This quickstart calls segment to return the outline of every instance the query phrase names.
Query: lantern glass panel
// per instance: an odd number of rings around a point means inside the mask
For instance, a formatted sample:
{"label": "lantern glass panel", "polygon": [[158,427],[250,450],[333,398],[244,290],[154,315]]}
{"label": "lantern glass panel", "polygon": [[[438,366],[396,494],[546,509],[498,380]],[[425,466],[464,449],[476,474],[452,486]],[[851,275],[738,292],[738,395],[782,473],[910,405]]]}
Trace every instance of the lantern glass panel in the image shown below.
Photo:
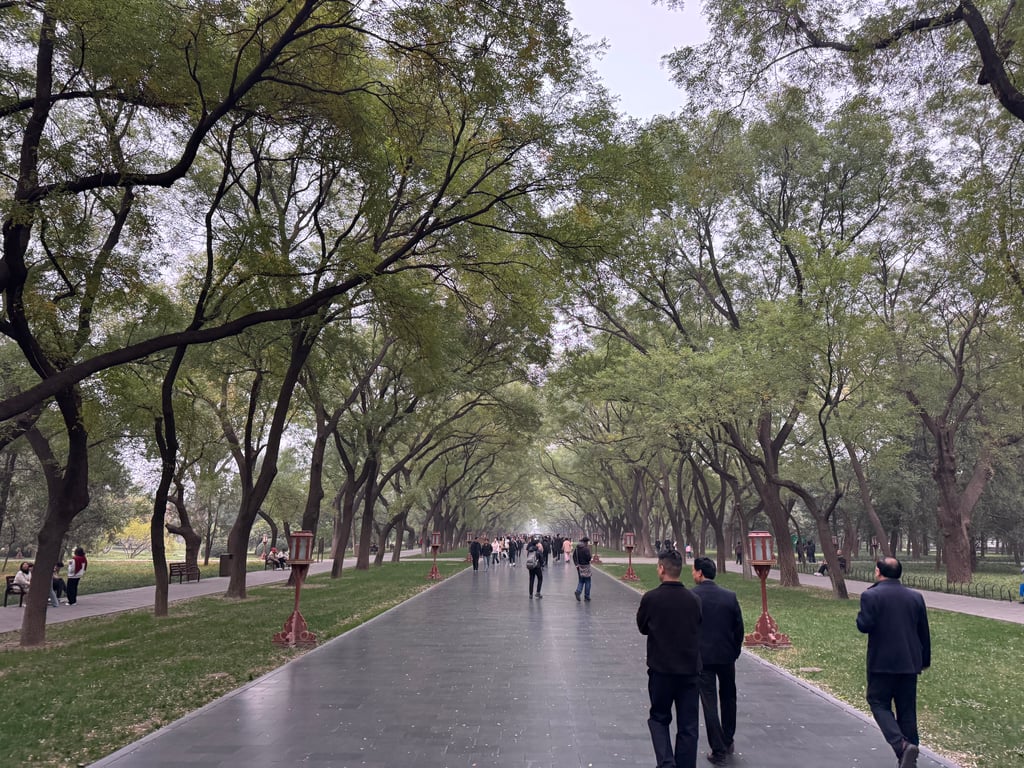
{"label": "lantern glass panel", "polygon": [[634,547],[635,543],[635,534],[631,532],[624,533],[624,545],[626,548],[630,548]]}
{"label": "lantern glass panel", "polygon": [[440,547],[441,541],[441,533],[436,531],[431,533],[431,547]]}

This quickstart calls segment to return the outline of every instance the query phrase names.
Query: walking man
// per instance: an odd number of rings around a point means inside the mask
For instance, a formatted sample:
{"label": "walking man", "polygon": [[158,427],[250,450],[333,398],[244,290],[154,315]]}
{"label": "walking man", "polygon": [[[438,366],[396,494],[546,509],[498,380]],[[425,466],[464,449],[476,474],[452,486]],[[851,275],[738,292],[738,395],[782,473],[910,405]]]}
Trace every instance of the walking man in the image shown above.
{"label": "walking man", "polygon": [[694,593],[700,598],[702,617],[700,644],[702,670],[700,680],[700,696],[710,749],[707,758],[712,764],[721,765],[734,750],[733,744],[736,727],[737,696],[735,669],[735,662],[741,653],[744,631],[742,612],[735,593],[721,587],[714,582],[717,570],[715,562],[708,557],[697,557],[693,564]]}
{"label": "walking man", "polygon": [[578,584],[574,594],[577,602],[581,600],[581,593],[585,590],[585,600],[589,602],[591,598],[591,589],[592,575],[591,564],[592,556],[589,547],[589,538],[584,535],[572,553],[572,561],[576,565],[578,573]]}
{"label": "walking man", "polygon": [[[699,702],[701,607],[699,599],[681,583],[682,557],[678,551],[670,549],[660,552],[657,571],[661,585],[643,594],[637,614],[637,623],[640,633],[647,636],[648,687],[651,706],[648,724],[657,761],[658,768],[695,768],[699,725]],[[676,712],[676,736],[674,750],[670,730],[673,704]]]}
{"label": "walking man", "polygon": [[479,562],[482,548],[478,537],[473,539],[469,546],[469,552],[472,562],[473,571],[479,570]]}
{"label": "walking man", "polygon": [[925,603],[920,593],[905,587],[900,581],[903,566],[895,557],[884,557],[876,562],[875,583],[862,593],[856,623],[859,631],[868,635],[867,664],[867,702],[884,737],[894,751],[900,768],[915,768],[919,752],[919,741],[916,711],[917,682],[919,674],[930,666],[931,657],[930,634]]}

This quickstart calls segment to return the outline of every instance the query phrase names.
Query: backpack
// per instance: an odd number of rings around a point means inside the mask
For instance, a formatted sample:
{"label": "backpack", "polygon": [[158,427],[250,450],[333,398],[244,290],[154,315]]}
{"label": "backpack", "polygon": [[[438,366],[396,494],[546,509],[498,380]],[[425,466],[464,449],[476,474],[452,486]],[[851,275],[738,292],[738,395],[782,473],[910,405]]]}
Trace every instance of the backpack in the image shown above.
{"label": "backpack", "polygon": [[532,549],[528,551],[526,561],[526,567],[530,570],[535,569],[538,565],[538,560],[537,553],[536,549]]}

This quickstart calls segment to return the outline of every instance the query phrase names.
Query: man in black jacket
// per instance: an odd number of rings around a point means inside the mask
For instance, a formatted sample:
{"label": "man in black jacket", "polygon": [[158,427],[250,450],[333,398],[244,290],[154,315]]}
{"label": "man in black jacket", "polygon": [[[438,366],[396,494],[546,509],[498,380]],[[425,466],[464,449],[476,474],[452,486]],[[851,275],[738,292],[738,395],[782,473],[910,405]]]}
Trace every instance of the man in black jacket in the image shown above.
{"label": "man in black jacket", "polygon": [[474,538],[469,545],[469,552],[472,562],[473,570],[477,571],[479,567],[479,561],[482,548],[479,538]]}
{"label": "man in black jacket", "polygon": [[[733,744],[736,727],[736,714],[737,696],[735,677],[735,662],[741,653],[744,631],[742,612],[735,593],[719,586],[714,581],[717,571],[715,562],[708,557],[697,557],[693,564],[694,592],[701,601],[702,623],[700,642],[702,669],[700,683],[700,695],[711,753],[706,756],[710,762],[717,765],[724,764],[728,755],[734,752]],[[719,719],[719,701],[722,715]]]}
{"label": "man in black jacket", "polygon": [[919,752],[916,707],[917,682],[919,674],[930,666],[931,656],[930,633],[925,603],[921,594],[904,586],[899,580],[902,573],[902,564],[895,557],[885,557],[876,562],[875,583],[862,593],[856,623],[859,631],[868,635],[867,664],[867,701],[883,735],[895,752],[900,768],[915,768]]}
{"label": "man in black jacket", "polygon": [[589,546],[589,538],[585,535],[572,553],[572,561],[576,565],[578,574],[578,584],[574,594],[578,603],[585,588],[585,600],[589,602],[591,598],[592,570],[591,566],[592,556]]}
{"label": "man in black jacket", "polygon": [[[701,671],[700,638],[702,616],[700,600],[681,583],[682,557],[678,551],[668,550],[660,553],[657,570],[661,585],[643,594],[637,614],[638,629],[647,639],[648,690],[651,704],[648,724],[659,768],[695,768],[699,729],[698,686]],[[673,703],[676,711],[677,726],[674,750],[670,730]]]}

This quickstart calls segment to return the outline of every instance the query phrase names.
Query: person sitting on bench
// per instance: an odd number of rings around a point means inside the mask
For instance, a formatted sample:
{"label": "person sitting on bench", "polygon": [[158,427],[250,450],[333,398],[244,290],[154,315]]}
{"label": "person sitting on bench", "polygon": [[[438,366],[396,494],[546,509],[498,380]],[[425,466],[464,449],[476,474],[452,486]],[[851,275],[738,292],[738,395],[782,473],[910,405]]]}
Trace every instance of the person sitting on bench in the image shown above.
{"label": "person sitting on bench", "polygon": [[[847,562],[842,552],[838,552],[837,556],[841,572],[845,574],[847,570]],[[828,571],[828,567],[827,563],[824,559],[815,575],[827,575]]]}
{"label": "person sitting on bench", "polygon": [[278,553],[276,547],[271,547],[267,555],[267,561],[271,564],[273,569],[276,570],[281,567]]}
{"label": "person sitting on bench", "polygon": [[32,563],[26,562],[22,562],[17,573],[15,575],[12,587],[23,595],[29,594],[32,575]]}

